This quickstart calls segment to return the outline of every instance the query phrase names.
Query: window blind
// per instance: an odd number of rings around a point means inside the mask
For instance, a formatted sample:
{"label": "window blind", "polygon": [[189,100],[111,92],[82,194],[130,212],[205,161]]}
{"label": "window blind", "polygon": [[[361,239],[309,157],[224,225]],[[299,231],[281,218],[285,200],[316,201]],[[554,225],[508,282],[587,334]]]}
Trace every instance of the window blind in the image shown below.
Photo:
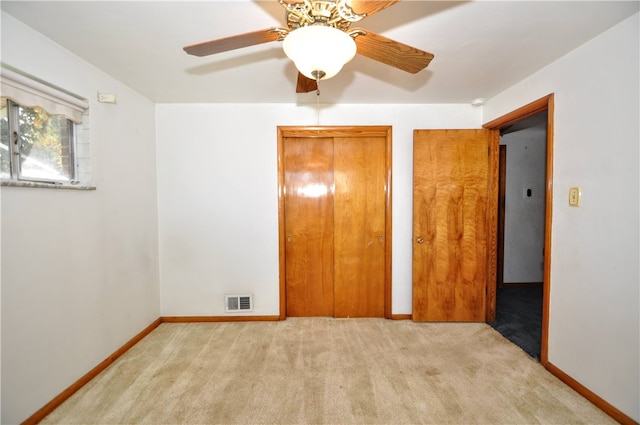
{"label": "window blind", "polygon": [[27,107],[39,107],[46,111],[49,115],[62,115],[79,125],[82,121],[82,114],[88,109],[89,105],[86,99],[81,98],[45,82],[9,69],[3,66],[0,70],[0,95],[10,99],[22,106]]}

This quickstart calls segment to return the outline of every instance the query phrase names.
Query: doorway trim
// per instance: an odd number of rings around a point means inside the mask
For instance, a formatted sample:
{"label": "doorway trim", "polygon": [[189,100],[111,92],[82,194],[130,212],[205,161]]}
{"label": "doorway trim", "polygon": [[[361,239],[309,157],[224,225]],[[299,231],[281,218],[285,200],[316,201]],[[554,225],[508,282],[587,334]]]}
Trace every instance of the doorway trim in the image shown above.
{"label": "doorway trim", "polygon": [[496,274],[497,284],[497,288],[502,288],[504,283],[504,240],[505,218],[505,203],[506,181],[506,169],[507,147],[506,145],[499,145],[499,157],[498,166],[499,170],[498,175],[498,222],[497,239],[498,243],[497,250],[497,269]]}
{"label": "doorway trim", "polygon": [[278,220],[279,252],[279,299],[280,307],[279,320],[285,320],[287,316],[286,311],[286,276],[285,269],[286,265],[285,252],[286,243],[285,226],[285,210],[284,147],[284,138],[291,137],[317,138],[322,137],[347,137],[356,135],[386,137],[385,182],[385,265],[384,288],[384,316],[387,320],[392,318],[392,285],[391,280],[392,268],[392,126],[277,126],[278,192]]}
{"label": "doorway trim", "polygon": [[[554,126],[554,94],[552,93],[544,97],[532,102],[483,125],[483,128],[498,130],[540,112],[547,111],[546,183],[545,188],[545,213],[544,246],[543,293],[542,333],[540,361],[544,366],[548,366],[548,344],[550,283],[551,255],[552,211],[553,187],[553,156]],[[489,291],[496,291],[496,288],[488,288]]]}

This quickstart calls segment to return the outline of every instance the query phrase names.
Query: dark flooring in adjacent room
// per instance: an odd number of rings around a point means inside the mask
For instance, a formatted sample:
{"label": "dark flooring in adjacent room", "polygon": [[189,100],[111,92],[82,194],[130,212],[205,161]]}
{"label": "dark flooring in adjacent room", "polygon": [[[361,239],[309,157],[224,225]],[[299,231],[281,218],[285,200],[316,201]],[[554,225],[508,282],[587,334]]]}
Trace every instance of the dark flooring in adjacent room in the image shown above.
{"label": "dark flooring in adjacent room", "polygon": [[507,339],[517,345],[534,358],[540,361],[542,318],[542,305],[543,289],[541,285],[531,287],[514,287],[498,288],[497,295],[496,321],[489,324]]}

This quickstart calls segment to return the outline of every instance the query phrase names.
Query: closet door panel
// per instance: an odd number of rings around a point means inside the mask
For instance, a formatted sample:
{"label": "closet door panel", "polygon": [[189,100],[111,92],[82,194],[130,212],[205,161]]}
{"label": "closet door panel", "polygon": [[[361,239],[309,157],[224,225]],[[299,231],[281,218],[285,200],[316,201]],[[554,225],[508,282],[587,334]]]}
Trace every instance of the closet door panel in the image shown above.
{"label": "closet door panel", "polygon": [[284,156],[285,210],[286,302],[287,316],[334,316],[333,221],[333,138],[286,138],[284,142]]}
{"label": "closet door panel", "polygon": [[381,137],[334,138],[334,182],[335,186],[334,205],[334,303],[335,317],[384,317],[385,264],[386,154],[386,138]]}

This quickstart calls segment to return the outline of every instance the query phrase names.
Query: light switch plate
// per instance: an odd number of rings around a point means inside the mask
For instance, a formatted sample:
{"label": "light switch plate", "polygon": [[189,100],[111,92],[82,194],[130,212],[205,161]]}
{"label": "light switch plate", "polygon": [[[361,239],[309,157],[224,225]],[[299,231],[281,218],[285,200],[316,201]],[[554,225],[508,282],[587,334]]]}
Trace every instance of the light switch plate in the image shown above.
{"label": "light switch plate", "polygon": [[575,207],[576,207],[580,206],[580,202],[581,192],[579,187],[571,187],[569,190],[569,205]]}

